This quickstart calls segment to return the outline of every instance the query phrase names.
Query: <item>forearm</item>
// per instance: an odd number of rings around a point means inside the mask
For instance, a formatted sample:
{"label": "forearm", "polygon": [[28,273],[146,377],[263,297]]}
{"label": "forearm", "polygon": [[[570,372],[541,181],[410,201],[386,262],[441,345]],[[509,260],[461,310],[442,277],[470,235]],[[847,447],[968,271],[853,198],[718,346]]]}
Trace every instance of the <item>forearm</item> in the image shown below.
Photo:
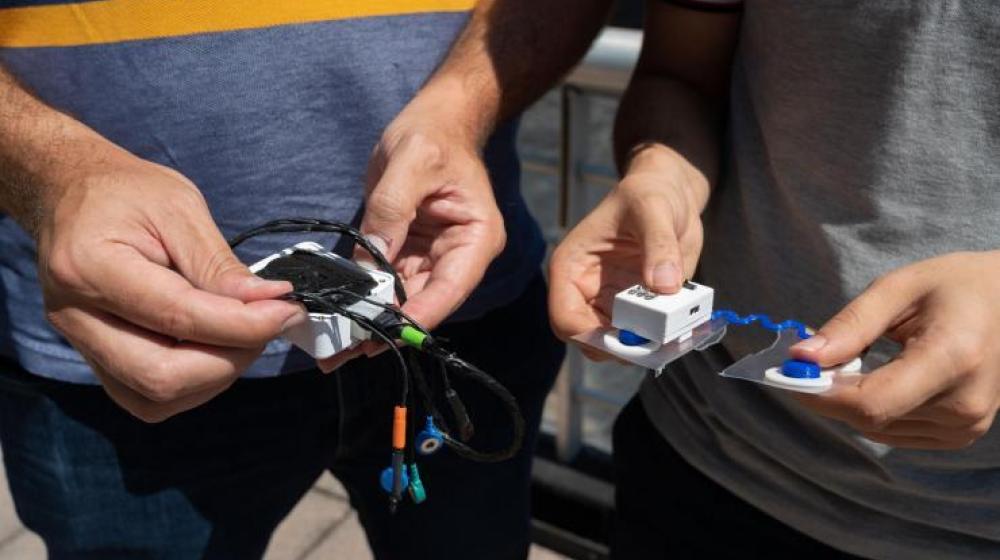
{"label": "forearm", "polygon": [[614,137],[615,157],[621,172],[654,172],[679,165],[688,179],[693,201],[701,211],[707,203],[711,188],[718,179],[722,137],[725,115],[724,104],[708,99],[684,84],[662,76],[637,74],[622,99],[616,120]]}
{"label": "forearm", "polygon": [[603,25],[611,6],[611,0],[591,0],[584,2],[572,0],[482,0],[477,5],[468,24],[445,60],[422,91],[419,96],[448,104],[450,111],[460,119],[473,139],[481,146],[497,123],[518,114],[555,85],[583,55]]}
{"label": "forearm", "polygon": [[28,231],[33,233],[37,227],[41,208],[55,192],[55,185],[61,184],[87,167],[86,163],[100,156],[111,144],[81,123],[37,100],[23,89],[10,74],[0,67],[0,211],[14,218]]}
{"label": "forearm", "polygon": [[705,208],[711,188],[718,180],[722,139],[728,107],[730,71],[741,19],[739,10],[717,13],[694,10],[656,0],[650,0],[646,6],[645,28],[642,51],[631,81],[621,102],[615,128],[615,156],[621,171],[631,173],[644,170],[660,173],[666,171],[675,177],[679,169],[687,178],[680,183],[690,187],[692,201],[700,212]]}

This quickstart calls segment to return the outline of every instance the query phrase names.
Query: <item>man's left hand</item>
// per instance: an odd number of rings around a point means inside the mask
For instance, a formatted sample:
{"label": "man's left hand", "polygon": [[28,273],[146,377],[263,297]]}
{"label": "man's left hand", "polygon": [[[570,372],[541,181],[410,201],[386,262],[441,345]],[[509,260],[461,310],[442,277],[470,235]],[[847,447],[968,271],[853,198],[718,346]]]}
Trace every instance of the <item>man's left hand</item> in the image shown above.
{"label": "man's left hand", "polygon": [[[434,328],[461,305],[480,281],[491,261],[502,251],[506,241],[505,229],[481,155],[476,134],[456,123],[449,106],[440,99],[418,97],[387,127],[370,160],[367,178],[366,206],[360,230],[384,249],[384,254],[397,270],[409,297],[402,310],[427,329]],[[362,353],[372,355],[377,345],[366,342],[357,348],[320,362],[321,370],[330,371]],[[371,258],[360,248],[355,257],[360,260]]]}
{"label": "man's left hand", "polygon": [[1000,407],[1000,251],[973,253],[955,253],[923,261],[898,269],[875,281],[868,289],[822,327],[816,336],[792,347],[793,356],[829,366],[851,360],[883,334],[903,345],[903,351],[893,361],[865,376],[857,386],[838,387],[829,394],[798,397],[804,405],[825,416],[844,421],[870,439],[896,447],[923,449],[954,449],[969,446],[988,432]]}

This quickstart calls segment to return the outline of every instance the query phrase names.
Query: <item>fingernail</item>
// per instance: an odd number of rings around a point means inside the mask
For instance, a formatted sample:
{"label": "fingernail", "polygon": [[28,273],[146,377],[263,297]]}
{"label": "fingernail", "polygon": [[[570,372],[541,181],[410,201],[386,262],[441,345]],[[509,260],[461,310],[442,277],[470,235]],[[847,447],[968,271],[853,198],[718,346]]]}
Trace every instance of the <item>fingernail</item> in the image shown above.
{"label": "fingernail", "polygon": [[677,266],[672,262],[665,262],[656,266],[653,271],[653,280],[655,288],[667,288],[677,286],[680,282],[680,272]]}
{"label": "fingernail", "polygon": [[269,280],[253,275],[247,277],[244,281],[244,286],[248,289],[257,289],[270,288],[278,284],[286,284],[290,290],[292,285],[287,281]]}
{"label": "fingernail", "polygon": [[355,259],[355,263],[363,268],[370,270],[377,270],[378,268],[377,264],[374,261],[367,257],[359,257]]}
{"label": "fingernail", "polygon": [[365,239],[375,247],[380,253],[385,254],[388,249],[388,244],[386,240],[380,236],[373,234],[366,234]]}
{"label": "fingernail", "polygon": [[800,351],[804,351],[813,352],[818,351],[824,347],[828,342],[826,338],[821,335],[815,335],[794,345],[790,348]]}

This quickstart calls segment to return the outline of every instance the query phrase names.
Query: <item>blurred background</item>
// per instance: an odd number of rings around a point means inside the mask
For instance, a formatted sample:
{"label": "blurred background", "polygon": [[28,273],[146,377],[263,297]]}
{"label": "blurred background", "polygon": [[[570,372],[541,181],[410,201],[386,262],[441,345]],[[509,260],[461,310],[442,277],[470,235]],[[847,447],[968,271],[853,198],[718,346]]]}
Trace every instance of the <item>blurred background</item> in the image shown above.
{"label": "blurred background", "polygon": [[[552,90],[523,116],[519,138],[524,171],[522,190],[529,205],[541,225],[551,250],[566,230],[590,210],[617,181],[611,147],[611,129],[618,102],[636,60],[641,39],[641,0],[619,0],[610,23],[582,62],[559,87]],[[572,348],[547,404],[543,424],[543,436],[534,467],[533,560],[572,558],[597,560],[607,558],[613,491],[610,468],[610,434],[615,415],[636,390],[644,374],[639,368],[588,363]],[[306,560],[331,559],[366,560],[372,557],[363,534],[341,486],[326,473],[277,530],[265,560]],[[0,559],[32,560],[46,558],[41,539],[20,526],[13,509],[3,471],[0,465]]]}

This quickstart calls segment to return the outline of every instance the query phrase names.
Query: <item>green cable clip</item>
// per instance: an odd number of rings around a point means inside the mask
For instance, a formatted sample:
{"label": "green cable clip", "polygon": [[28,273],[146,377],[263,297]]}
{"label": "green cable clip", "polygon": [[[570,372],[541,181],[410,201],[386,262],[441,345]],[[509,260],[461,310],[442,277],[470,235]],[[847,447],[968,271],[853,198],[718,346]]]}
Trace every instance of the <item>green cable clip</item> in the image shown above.
{"label": "green cable clip", "polygon": [[424,487],[420,478],[418,469],[416,463],[412,463],[409,465],[410,473],[409,488],[408,488],[410,496],[415,504],[419,504],[426,500],[426,493]]}
{"label": "green cable clip", "polygon": [[418,349],[422,349],[424,344],[428,337],[426,333],[410,325],[407,325],[402,327],[399,337],[404,343]]}

